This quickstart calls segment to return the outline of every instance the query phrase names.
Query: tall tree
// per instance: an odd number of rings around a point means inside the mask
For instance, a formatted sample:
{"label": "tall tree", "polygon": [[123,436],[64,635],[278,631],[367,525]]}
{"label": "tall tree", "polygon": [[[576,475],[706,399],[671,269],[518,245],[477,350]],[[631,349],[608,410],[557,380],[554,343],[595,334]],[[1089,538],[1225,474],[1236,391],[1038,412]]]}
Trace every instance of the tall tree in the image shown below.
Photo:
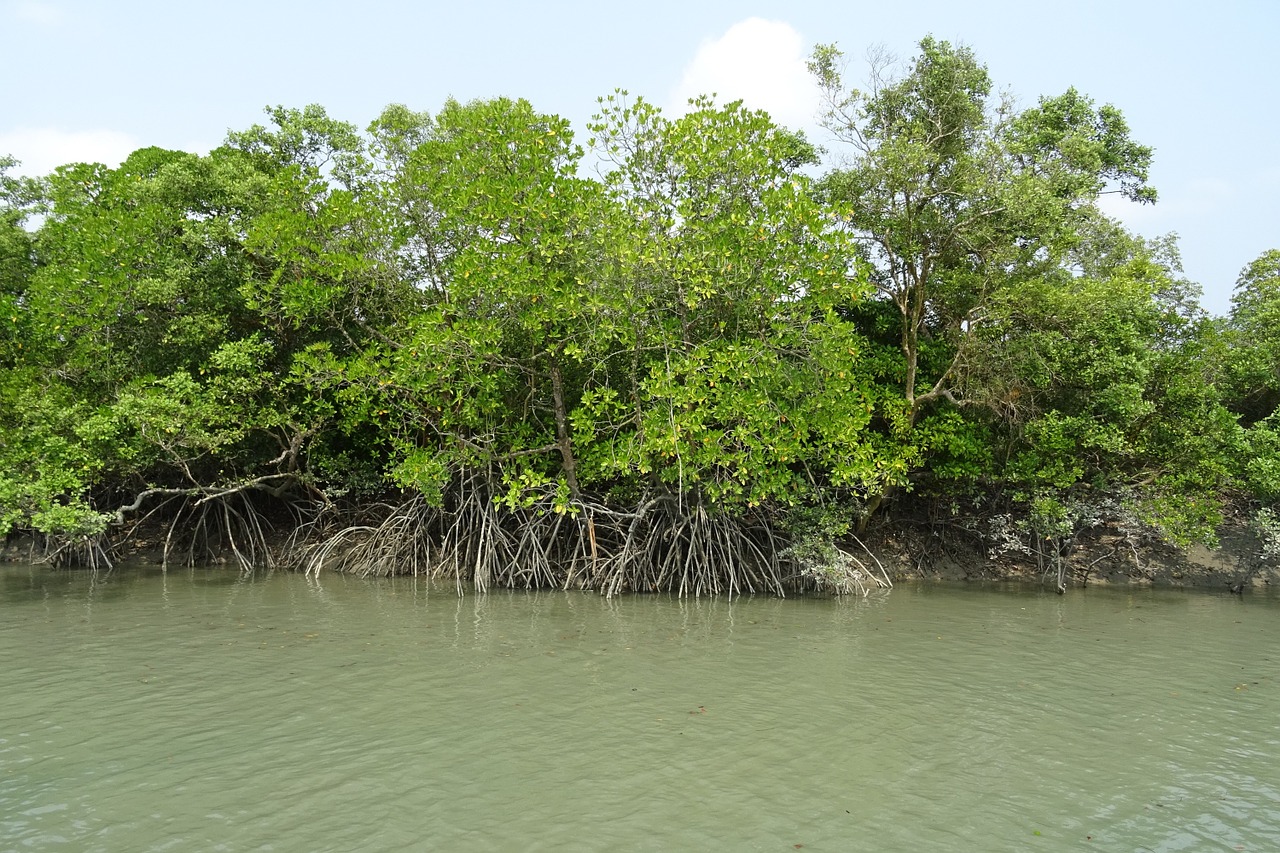
{"label": "tall tree", "polygon": [[593,129],[600,152],[613,167],[605,180],[632,222],[623,262],[628,356],[618,356],[630,383],[621,385],[635,409],[634,430],[627,432],[627,453],[614,453],[688,499],[716,502],[735,512],[762,505],[786,505],[801,499],[813,477],[859,488],[888,476],[864,436],[870,408],[863,389],[864,372],[847,365],[863,343],[856,330],[835,313],[865,296],[864,283],[847,277],[845,236],[826,227],[831,213],[815,200],[803,168],[816,159],[811,144],[737,101],[720,107],[707,98],[693,101],[686,115],[669,119],[647,102],[618,94],[606,100]]}
{"label": "tall tree", "polygon": [[1270,250],[1260,255],[1241,272],[1236,285],[1227,326],[1231,333],[1232,355],[1230,361],[1233,407],[1248,424],[1270,417],[1280,404],[1280,250]]}
{"label": "tall tree", "polygon": [[809,64],[826,96],[825,126],[848,147],[848,159],[824,177],[820,188],[856,240],[885,310],[880,316],[891,323],[900,362],[887,366],[886,379],[897,386],[896,398],[881,403],[885,419],[904,446],[903,457],[918,460],[941,441],[936,430],[915,429],[939,402],[960,403],[968,346],[988,318],[993,295],[1057,269],[1102,194],[1113,191],[1139,202],[1155,201],[1155,192],[1145,183],[1152,150],[1132,141],[1120,112],[1111,106],[1098,107],[1073,89],[1018,113],[1007,99],[993,99],[991,77],[969,48],[927,37],[900,77],[884,62],[875,65],[868,90],[845,88],[842,53],[832,45],[817,46]]}
{"label": "tall tree", "polygon": [[[206,156],[151,148],[136,151],[114,170],[93,163],[63,166],[49,179],[48,214],[36,240],[41,264],[30,277],[22,297],[23,349],[9,409],[16,417],[0,445],[18,455],[5,467],[13,479],[0,496],[10,524],[92,537],[131,513],[173,500],[168,511],[214,513],[216,523],[195,525],[262,546],[258,509],[272,498],[314,496],[305,460],[307,446],[332,407],[310,395],[297,375],[297,357],[317,341],[350,338],[352,323],[332,308],[335,287],[355,266],[333,249],[351,215],[329,207],[328,178],[358,163],[340,127],[315,111],[277,111],[277,132],[256,127]],[[347,157],[330,169],[334,150]]]}
{"label": "tall tree", "polygon": [[1186,316],[1164,296],[1177,289],[1176,274],[1139,241],[1130,260],[1078,276],[1065,270],[1001,293],[991,303],[990,318],[973,340],[965,396],[983,403],[1004,463],[991,472],[1007,490],[1010,498],[1036,520],[1103,519],[1109,510],[1131,519],[1131,527],[1180,544],[1212,540],[1221,517],[1221,495],[1230,485],[1241,440],[1240,429],[1220,402],[1213,354],[1218,346],[1211,322]]}
{"label": "tall tree", "polygon": [[0,299],[12,299],[21,294],[36,265],[36,258],[32,236],[26,226],[30,215],[38,209],[43,195],[42,181],[10,175],[9,171],[20,165],[14,158],[0,155]]}
{"label": "tall tree", "polygon": [[1280,499],[1280,250],[1267,250],[1243,269],[1238,279],[1225,329],[1228,348],[1226,363],[1227,387],[1225,395],[1229,406],[1246,428],[1247,451],[1240,457],[1239,476],[1247,494],[1265,506],[1262,515],[1269,523],[1260,528],[1274,545],[1276,525],[1274,512],[1267,508]]}

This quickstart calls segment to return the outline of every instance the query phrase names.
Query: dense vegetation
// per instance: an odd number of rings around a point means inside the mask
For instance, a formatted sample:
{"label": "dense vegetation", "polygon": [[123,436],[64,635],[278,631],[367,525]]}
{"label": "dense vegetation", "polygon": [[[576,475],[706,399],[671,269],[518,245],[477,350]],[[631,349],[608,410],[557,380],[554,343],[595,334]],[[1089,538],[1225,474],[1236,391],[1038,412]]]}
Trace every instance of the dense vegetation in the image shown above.
{"label": "dense vegetation", "polygon": [[1147,176],[1153,150],[1132,141],[1121,113],[1071,90],[1021,110],[994,96],[986,68],[966,49],[927,38],[899,76],[874,75],[867,91],[846,88],[837,49],[819,46],[810,65],[826,95],[834,166],[806,139],[739,105],[698,100],[678,119],[622,92],[603,99],[584,150],[566,122],[517,99],[445,104],[435,116],[390,106],[363,133],[316,108],[269,110],[270,125],[235,133],[207,156],[147,147],[116,168],[72,163],[37,181],[0,174],[0,534],[37,533],[57,557],[97,563],[139,529],[162,531],[167,558],[436,574],[464,583],[715,592],[815,586],[843,591],[875,583],[882,570],[858,536],[901,517],[943,517],[988,547],[1057,560],[1081,530],[1107,523],[1127,537],[1210,542],[1228,507],[1252,511],[1263,532],[1280,528],[1272,509],[1280,490],[1280,256],[1269,251],[1244,270],[1229,318],[1208,318],[1180,273],[1175,243],[1135,238],[1098,209],[1104,193],[1154,203]]}

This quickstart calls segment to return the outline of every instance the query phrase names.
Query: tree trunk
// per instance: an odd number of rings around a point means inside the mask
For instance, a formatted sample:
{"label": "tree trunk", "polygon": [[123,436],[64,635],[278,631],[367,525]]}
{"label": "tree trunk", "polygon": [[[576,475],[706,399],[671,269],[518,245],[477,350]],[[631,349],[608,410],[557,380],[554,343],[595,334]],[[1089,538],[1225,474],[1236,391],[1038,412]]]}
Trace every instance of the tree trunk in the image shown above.
{"label": "tree trunk", "polygon": [[563,378],[558,357],[553,354],[550,367],[552,382],[554,414],[556,429],[556,443],[562,457],[562,467],[570,492],[571,497],[575,502],[580,501],[581,496],[576,474],[576,462],[569,433]]}

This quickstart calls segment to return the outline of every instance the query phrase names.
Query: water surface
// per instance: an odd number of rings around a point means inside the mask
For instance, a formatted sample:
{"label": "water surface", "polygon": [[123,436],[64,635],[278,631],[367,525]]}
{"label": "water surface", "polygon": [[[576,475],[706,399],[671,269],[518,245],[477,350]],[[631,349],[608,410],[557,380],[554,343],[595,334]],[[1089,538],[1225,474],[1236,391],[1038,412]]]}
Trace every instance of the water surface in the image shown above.
{"label": "water surface", "polygon": [[588,593],[500,593],[462,598],[412,579],[383,580],[138,569],[96,574],[11,565],[0,572],[0,850],[789,850],[1280,850],[1280,597],[1091,587],[1059,597],[1035,588],[901,585],[886,595],[835,600],[604,598]]}

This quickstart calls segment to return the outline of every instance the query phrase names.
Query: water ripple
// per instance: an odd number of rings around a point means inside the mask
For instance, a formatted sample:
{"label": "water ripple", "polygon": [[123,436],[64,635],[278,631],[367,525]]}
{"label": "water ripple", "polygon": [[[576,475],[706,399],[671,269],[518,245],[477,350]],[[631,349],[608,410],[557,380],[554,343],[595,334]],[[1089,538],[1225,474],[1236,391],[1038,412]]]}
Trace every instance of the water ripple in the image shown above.
{"label": "water ripple", "polygon": [[1097,849],[1280,849],[1280,722],[1276,714],[1280,599],[1094,589],[1061,597],[1030,591],[904,587],[874,599],[686,601],[557,593],[503,594],[462,599],[417,582],[190,573],[118,573],[107,581],[44,569],[6,568],[0,578],[0,640],[7,652],[0,692],[0,849],[92,850],[741,849],[1026,849],[1042,839],[1049,850],[1096,841]]}

